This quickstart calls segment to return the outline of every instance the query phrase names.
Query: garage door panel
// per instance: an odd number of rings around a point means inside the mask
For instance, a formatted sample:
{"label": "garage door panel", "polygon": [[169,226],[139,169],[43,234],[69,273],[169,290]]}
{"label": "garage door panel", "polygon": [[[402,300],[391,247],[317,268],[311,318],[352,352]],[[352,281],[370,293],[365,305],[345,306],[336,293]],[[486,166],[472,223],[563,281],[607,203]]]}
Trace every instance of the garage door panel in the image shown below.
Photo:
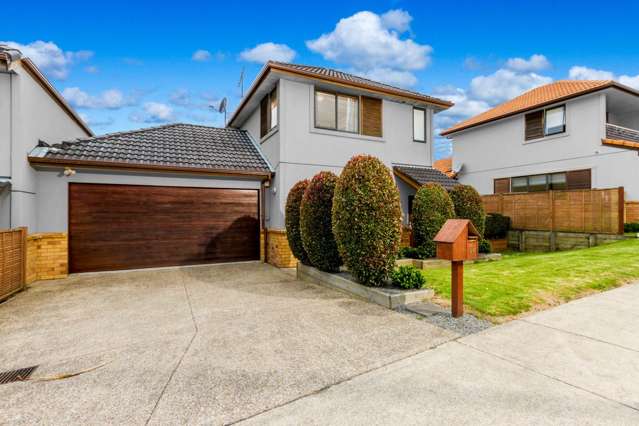
{"label": "garage door panel", "polygon": [[136,186],[120,185],[69,184],[69,198],[70,270],[76,272],[153,267],[244,260],[255,260],[259,258],[259,231],[258,194],[256,190]]}

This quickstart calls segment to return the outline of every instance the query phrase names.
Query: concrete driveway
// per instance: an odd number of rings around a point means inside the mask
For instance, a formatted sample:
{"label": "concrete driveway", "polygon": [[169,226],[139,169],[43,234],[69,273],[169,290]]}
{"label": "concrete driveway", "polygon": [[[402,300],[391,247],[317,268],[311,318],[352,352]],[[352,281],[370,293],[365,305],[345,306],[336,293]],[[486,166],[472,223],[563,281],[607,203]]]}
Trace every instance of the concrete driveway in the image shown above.
{"label": "concrete driveway", "polygon": [[355,378],[250,419],[247,424],[362,424],[453,424],[458,425],[537,424],[582,425],[586,424],[639,425],[639,283],[614,290],[585,298],[448,343]]}
{"label": "concrete driveway", "polygon": [[0,423],[88,424],[105,423],[127,424],[226,423],[248,418],[426,350],[458,336],[427,323],[336,292],[295,280],[291,274],[257,262],[160,270],[73,276],[65,280],[38,283],[0,306],[0,371],[39,365],[31,381],[0,385]]}

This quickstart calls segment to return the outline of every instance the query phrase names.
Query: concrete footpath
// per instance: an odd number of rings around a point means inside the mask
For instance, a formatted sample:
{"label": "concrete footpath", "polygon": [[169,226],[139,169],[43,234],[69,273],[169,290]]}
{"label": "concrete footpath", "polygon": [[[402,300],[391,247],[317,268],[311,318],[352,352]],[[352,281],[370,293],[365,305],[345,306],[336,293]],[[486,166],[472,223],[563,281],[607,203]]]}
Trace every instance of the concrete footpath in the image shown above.
{"label": "concrete footpath", "polygon": [[245,424],[626,424],[639,424],[639,283],[585,298],[448,343],[325,389],[248,419]]}

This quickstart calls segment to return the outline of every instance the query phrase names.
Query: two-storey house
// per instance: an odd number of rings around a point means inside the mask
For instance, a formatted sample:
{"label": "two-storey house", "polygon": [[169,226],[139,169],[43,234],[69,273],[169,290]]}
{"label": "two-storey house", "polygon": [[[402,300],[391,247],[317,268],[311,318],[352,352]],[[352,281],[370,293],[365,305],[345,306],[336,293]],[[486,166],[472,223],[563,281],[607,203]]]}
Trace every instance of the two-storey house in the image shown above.
{"label": "two-storey house", "polygon": [[346,162],[355,154],[370,154],[380,159],[394,172],[400,193],[404,219],[407,224],[411,204],[416,188],[427,182],[438,182],[450,189],[456,182],[433,167],[433,115],[450,107],[451,103],[437,98],[376,82],[332,69],[276,62],[269,62],[262,70],[238,108],[229,121],[229,126],[247,130],[259,144],[262,151],[270,162],[275,172],[266,195],[266,223],[271,241],[283,242],[284,236],[284,208],[288,192],[297,181],[308,178],[323,170],[329,170],[339,174]]}
{"label": "two-storey house", "polygon": [[626,199],[639,199],[639,92],[614,81],[571,81],[563,80],[536,88],[485,112],[457,124],[441,133],[453,140],[453,167],[460,183],[473,185],[481,194],[542,191],[554,189],[578,189],[624,187]]}

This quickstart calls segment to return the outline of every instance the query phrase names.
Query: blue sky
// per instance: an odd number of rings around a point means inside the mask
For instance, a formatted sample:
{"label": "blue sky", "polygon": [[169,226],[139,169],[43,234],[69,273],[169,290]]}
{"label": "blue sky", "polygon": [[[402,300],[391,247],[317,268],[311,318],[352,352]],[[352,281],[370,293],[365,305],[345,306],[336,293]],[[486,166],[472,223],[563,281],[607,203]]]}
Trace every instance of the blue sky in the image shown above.
{"label": "blue sky", "polygon": [[[613,78],[639,88],[639,27],[634,22],[639,10],[637,2],[617,2],[609,8],[585,2],[428,1],[304,2],[171,2],[165,6],[159,2],[60,2],[32,3],[8,2],[4,9],[0,42],[14,42],[35,60],[59,91],[65,95],[98,134],[177,121],[221,126],[222,116],[209,110],[206,106],[228,96],[231,111],[239,103],[238,77],[245,68],[247,87],[268,57],[346,70],[455,101],[459,105],[438,117],[437,128],[444,128],[533,87],[561,78]],[[446,155],[449,146],[439,140],[438,156]]]}

